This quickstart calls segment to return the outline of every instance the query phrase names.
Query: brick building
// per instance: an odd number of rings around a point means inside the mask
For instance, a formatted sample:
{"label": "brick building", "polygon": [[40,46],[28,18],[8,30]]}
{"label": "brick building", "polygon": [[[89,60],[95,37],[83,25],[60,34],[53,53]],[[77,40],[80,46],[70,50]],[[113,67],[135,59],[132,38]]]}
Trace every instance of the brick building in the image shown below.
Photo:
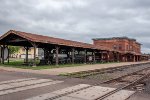
{"label": "brick building", "polygon": [[[93,39],[93,44],[96,46],[103,46],[107,47],[111,49],[113,49],[120,52],[121,53],[117,55],[119,61],[140,61],[141,59],[141,44],[139,43],[134,39],[133,39],[126,37],[115,37],[111,38],[99,38]],[[112,52],[111,54],[109,56],[112,56]],[[109,58],[111,59],[113,57]]]}

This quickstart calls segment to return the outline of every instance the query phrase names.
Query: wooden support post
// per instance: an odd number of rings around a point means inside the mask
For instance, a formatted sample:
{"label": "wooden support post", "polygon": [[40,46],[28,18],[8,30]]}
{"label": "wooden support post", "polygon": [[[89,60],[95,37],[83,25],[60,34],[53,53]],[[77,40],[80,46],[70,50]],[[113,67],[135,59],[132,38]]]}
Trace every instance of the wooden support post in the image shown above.
{"label": "wooden support post", "polygon": [[132,58],[133,59],[132,55],[131,54],[130,57],[130,62],[133,62]]}
{"label": "wooden support post", "polygon": [[72,48],[71,57],[72,55],[72,64],[74,64],[74,54],[75,50],[76,49]]}
{"label": "wooden support post", "polygon": [[126,59],[124,54],[123,57],[123,62],[127,62],[124,60]]}
{"label": "wooden support post", "polygon": [[137,56],[135,56],[135,62],[137,62]]}
{"label": "wooden support post", "polygon": [[36,66],[36,45],[34,45],[34,62],[33,66],[37,67]]}
{"label": "wooden support post", "polygon": [[120,56],[118,52],[117,54],[117,62],[121,61],[120,60]]}
{"label": "wooden support post", "polygon": [[5,45],[3,45],[2,48],[2,64],[4,64],[4,53]]}
{"label": "wooden support post", "polygon": [[133,55],[133,61],[136,62],[136,55]]}
{"label": "wooden support post", "polygon": [[2,65],[2,48],[3,50],[2,44],[0,50],[1,50],[0,53],[1,51],[0,56],[0,62]]}
{"label": "wooden support post", "polygon": [[84,62],[86,65],[87,59],[87,50],[85,48],[84,53]]}
{"label": "wooden support post", "polygon": [[78,50],[77,51],[79,56],[80,51]]}
{"label": "wooden support post", "polygon": [[137,61],[140,61],[140,57],[138,55],[137,57]]}
{"label": "wooden support post", "polygon": [[38,45],[34,42],[31,42],[32,45],[34,49],[34,56],[33,67],[36,67],[36,49]]}
{"label": "wooden support post", "polygon": [[109,62],[110,58],[109,51],[107,53],[107,62]]}
{"label": "wooden support post", "polygon": [[139,58],[138,61],[141,61],[142,60],[140,56],[137,57]]}
{"label": "wooden support post", "polygon": [[96,63],[95,52],[94,50],[93,55],[93,62]]}
{"label": "wooden support post", "polygon": [[126,62],[128,62],[128,57],[129,56],[125,55]]}
{"label": "wooden support post", "polygon": [[129,60],[129,58],[127,54],[126,56],[126,62],[130,61]]}
{"label": "wooden support post", "polygon": [[28,53],[29,47],[24,47],[26,51],[26,56],[25,63],[29,64],[28,63]]}
{"label": "wooden support post", "polygon": [[28,53],[29,47],[27,47],[26,52],[26,63],[28,63]]}
{"label": "wooden support post", "polygon": [[121,54],[121,61],[124,62],[125,62],[125,56]]}
{"label": "wooden support post", "polygon": [[0,44],[0,63],[2,63],[2,46]]}
{"label": "wooden support post", "polygon": [[45,54],[46,56],[45,52],[46,54],[45,48],[42,48],[44,52],[44,60],[45,58]]}
{"label": "wooden support post", "polygon": [[9,59],[10,53],[10,49],[8,47],[8,56],[7,61],[9,65]]}
{"label": "wooden support post", "polygon": [[[51,54],[51,49],[49,47],[47,50],[47,56],[48,64],[49,66],[52,62],[51,61],[51,59],[53,59],[53,57],[51,58],[50,56]],[[59,65],[57,64],[56,64],[57,66]],[[58,47],[58,49],[59,49],[59,48]],[[58,51],[59,53],[59,50]],[[55,54],[55,56],[56,56],[56,55]],[[57,55],[57,57],[58,57],[58,56]],[[55,60],[55,62],[56,62],[56,61]]]}
{"label": "wooden support post", "polygon": [[55,60],[56,63],[55,63],[57,67],[59,63],[58,53],[59,55],[59,48],[60,47],[56,46],[56,53],[55,57],[56,55]]}
{"label": "wooden support post", "polygon": [[114,51],[113,53],[113,60],[115,63],[116,59],[116,55]]}
{"label": "wooden support post", "polygon": [[121,62],[124,62],[124,57],[121,53],[120,57],[121,55],[121,60],[120,58]]}
{"label": "wooden support post", "polygon": [[69,54],[69,50],[67,48],[66,52],[68,59],[70,55]]}
{"label": "wooden support post", "polygon": [[101,62],[103,62],[103,58],[104,58],[103,52],[101,52]]}

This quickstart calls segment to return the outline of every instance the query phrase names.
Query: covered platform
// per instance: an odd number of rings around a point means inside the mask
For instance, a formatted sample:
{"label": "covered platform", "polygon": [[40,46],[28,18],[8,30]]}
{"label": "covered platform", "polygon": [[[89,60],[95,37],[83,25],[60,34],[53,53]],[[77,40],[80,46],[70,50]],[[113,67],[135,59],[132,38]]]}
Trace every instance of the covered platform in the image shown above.
{"label": "covered platform", "polygon": [[[44,51],[44,57],[40,62],[40,64],[53,64],[58,65],[61,63],[73,63],[71,64],[78,63],[87,63],[106,62],[112,62],[127,61],[131,61],[128,59],[132,59],[131,57],[135,57],[135,61],[140,61],[140,56],[136,56],[131,54],[127,53],[124,54],[119,51],[114,50],[103,46],[96,46],[92,44],[85,43],[74,41],[51,37],[40,35],[29,33],[12,30],[9,31],[0,37],[1,49],[1,61],[4,65],[4,49],[8,47],[8,45],[15,46],[22,46],[25,48],[26,52],[26,57],[25,62],[27,65],[29,64],[28,53],[29,48],[32,47],[34,48],[34,57],[32,66],[36,66],[36,48],[42,48]],[[64,57],[59,56],[62,54],[66,54],[65,55]],[[9,62],[9,56],[8,58],[8,64]],[[130,57],[128,57],[128,54],[129,54]]]}
{"label": "covered platform", "polygon": [[[4,63],[4,49],[8,47],[8,45],[15,46],[23,46],[26,50],[26,58],[25,63],[29,64],[28,55],[28,51],[30,47],[33,47],[34,49],[34,55],[33,66],[36,66],[36,48],[42,48],[44,51],[44,59],[43,63],[48,64],[53,64],[55,63],[57,65],[62,62],[63,59],[65,63],[80,63],[78,62],[85,63],[92,62],[94,63],[99,60],[100,61],[107,58],[103,54],[103,52],[108,52],[110,51],[108,48],[102,47],[93,46],[95,45],[79,42],[73,41],[56,38],[39,35],[30,33],[23,32],[12,30],[9,31],[0,37],[0,41],[2,49],[2,63]],[[68,56],[60,59],[59,54],[65,54]],[[96,59],[96,56],[100,57]],[[112,51],[114,50],[110,50]]]}

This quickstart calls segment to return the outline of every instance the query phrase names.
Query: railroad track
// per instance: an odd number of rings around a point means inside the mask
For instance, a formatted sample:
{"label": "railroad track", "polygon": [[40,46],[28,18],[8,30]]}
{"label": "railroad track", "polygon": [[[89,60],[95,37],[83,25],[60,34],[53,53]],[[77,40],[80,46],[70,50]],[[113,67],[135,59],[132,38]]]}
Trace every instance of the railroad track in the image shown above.
{"label": "railroad track", "polygon": [[[121,87],[117,88],[114,90],[102,96],[95,99],[93,100],[102,100],[120,91],[124,89],[128,89],[127,88],[137,84],[144,79],[150,76],[150,69],[148,69],[149,71],[149,73],[145,73],[144,75],[144,73],[142,74],[139,72],[132,74],[132,75],[136,74],[134,75],[139,75],[139,78],[134,80],[135,79],[127,81],[126,79],[126,83],[123,83],[125,84]],[[123,77],[122,78],[122,79],[126,77],[127,76]],[[110,85],[111,83],[112,82],[109,83]],[[113,79],[112,81],[113,84]],[[121,79],[121,78],[120,77],[120,79]],[[132,82],[131,83],[131,81],[132,81]]]}
{"label": "railroad track", "polygon": [[58,95],[55,96],[47,99],[45,100],[54,100],[60,98],[64,96],[66,96],[70,94],[84,90],[90,88],[94,86],[100,85],[106,83],[112,83],[118,80],[120,80],[128,76],[131,76],[136,74],[137,76],[139,72],[141,76],[141,77],[135,80],[131,80],[134,82],[129,82],[123,85],[123,86],[116,89],[102,96],[95,99],[93,100],[102,100],[107,97],[121,90],[126,89],[126,88],[135,84],[139,82],[149,76],[150,76],[150,72],[148,73],[146,75],[145,73],[141,74],[140,72],[149,70],[150,71],[150,68],[150,67],[146,67],[146,68],[141,69],[137,71],[135,71],[131,73],[129,73],[127,74],[113,79],[105,81],[106,82],[101,82],[97,83],[92,86],[91,85],[86,87],[75,90],[65,93]]}
{"label": "railroad track", "polygon": [[142,64],[130,65],[122,66],[110,68],[99,69],[86,71],[79,72],[73,73],[68,74],[67,76],[70,76],[76,78],[83,78],[93,75],[101,74],[106,73],[111,73],[115,71],[121,71],[126,70],[130,68],[135,68],[139,66],[148,64],[150,63],[144,63],[146,64]]}

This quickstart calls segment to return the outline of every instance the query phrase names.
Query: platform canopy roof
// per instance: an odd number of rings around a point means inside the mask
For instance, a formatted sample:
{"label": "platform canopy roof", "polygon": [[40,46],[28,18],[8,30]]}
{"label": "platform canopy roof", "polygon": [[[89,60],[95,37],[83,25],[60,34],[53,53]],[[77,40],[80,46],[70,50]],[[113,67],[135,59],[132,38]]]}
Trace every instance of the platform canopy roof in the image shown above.
{"label": "platform canopy roof", "polygon": [[32,43],[36,43],[40,45],[38,46],[41,47],[45,45],[54,45],[52,46],[56,45],[69,47],[82,48],[92,49],[99,50],[114,51],[116,50],[114,50],[106,47],[100,46],[94,46],[96,45],[80,42],[68,40],[57,38],[46,36],[40,35],[24,32],[12,30],[9,31],[1,36],[0,39],[0,43],[3,44],[7,45],[20,46],[31,46],[32,48]]}
{"label": "platform canopy roof", "polygon": [[118,51],[122,54],[127,54],[136,55],[139,56],[143,54],[141,53],[137,53],[133,51]]}

